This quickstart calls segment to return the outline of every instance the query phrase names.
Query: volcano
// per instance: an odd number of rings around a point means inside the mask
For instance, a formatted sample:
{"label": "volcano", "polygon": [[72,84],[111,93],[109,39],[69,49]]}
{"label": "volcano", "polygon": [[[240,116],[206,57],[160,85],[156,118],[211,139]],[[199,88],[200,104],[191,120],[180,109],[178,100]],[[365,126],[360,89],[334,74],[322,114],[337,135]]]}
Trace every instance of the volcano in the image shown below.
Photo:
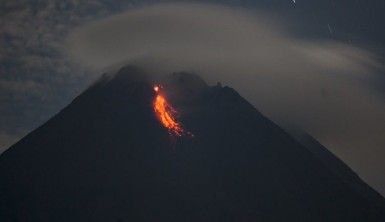
{"label": "volcano", "polygon": [[[188,73],[174,73],[156,82],[138,67],[128,66],[121,69],[113,76],[105,75],[54,117],[19,141],[0,156],[0,221],[157,221],[161,222],[202,221],[290,221],[385,222],[385,209],[382,198],[361,181],[358,183],[366,188],[359,190],[341,176],[344,172],[337,173],[313,152],[260,113],[234,90],[220,85],[209,86],[196,75]],[[156,84],[162,85],[162,94],[175,111],[170,118],[184,131],[188,130],[193,136],[182,134],[173,134],[162,123],[153,105],[160,87]],[[373,193],[367,196],[362,190]],[[333,157],[333,163],[340,161]],[[353,180],[360,180],[352,176]]]}

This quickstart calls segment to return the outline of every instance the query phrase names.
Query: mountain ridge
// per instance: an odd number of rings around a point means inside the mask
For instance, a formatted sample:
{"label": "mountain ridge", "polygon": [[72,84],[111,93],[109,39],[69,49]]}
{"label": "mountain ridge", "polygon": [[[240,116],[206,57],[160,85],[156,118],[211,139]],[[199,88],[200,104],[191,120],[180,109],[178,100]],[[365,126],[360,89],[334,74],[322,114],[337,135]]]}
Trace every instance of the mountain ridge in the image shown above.
{"label": "mountain ridge", "polygon": [[76,98],[65,108],[54,117],[13,146],[0,156],[0,220],[5,221],[160,221],[323,221],[384,221],[384,207],[376,206],[356,192],[332,172],[307,149],[274,123],[266,118],[230,87],[208,86],[192,73],[175,73],[163,82],[165,95],[178,112],[178,119],[184,127],[193,133],[195,137],[172,137],[158,120],[153,108],[154,93],[153,88],[154,81],[138,68],[127,66],[112,77],[105,77]]}

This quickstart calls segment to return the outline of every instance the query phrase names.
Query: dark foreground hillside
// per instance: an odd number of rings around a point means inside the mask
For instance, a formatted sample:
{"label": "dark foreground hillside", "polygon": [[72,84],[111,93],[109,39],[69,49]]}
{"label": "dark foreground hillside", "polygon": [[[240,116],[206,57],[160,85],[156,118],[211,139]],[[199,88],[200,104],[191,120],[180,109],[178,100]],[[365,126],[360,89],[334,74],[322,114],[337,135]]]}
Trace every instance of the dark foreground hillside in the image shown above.
{"label": "dark foreground hillside", "polygon": [[333,222],[385,222],[384,206],[374,204],[373,200],[354,189],[311,152],[262,115],[231,88],[218,85],[209,87],[195,75],[184,73],[174,74],[163,80],[164,91],[179,113],[180,122],[195,136],[172,137],[157,119],[153,109],[153,83],[138,68],[124,67],[113,78],[105,77],[78,97],[68,106],[45,124],[28,135],[0,156],[0,221],[157,221],[162,222],[237,221]]}

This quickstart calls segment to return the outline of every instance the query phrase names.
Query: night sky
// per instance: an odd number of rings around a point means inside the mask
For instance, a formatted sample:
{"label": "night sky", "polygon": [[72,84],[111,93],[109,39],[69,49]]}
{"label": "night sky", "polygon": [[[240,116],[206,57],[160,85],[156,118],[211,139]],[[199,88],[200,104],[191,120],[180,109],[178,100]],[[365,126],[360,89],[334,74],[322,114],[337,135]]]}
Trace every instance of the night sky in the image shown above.
{"label": "night sky", "polygon": [[[385,164],[383,160],[385,156],[385,50],[385,0],[268,0],[230,1],[198,1],[219,4],[242,14],[243,10],[255,15],[262,21],[253,21],[218,8],[213,9],[220,19],[212,23],[214,19],[203,4],[190,9],[189,4],[173,6],[171,2],[162,10],[161,17],[171,13],[171,18],[201,18],[194,21],[196,37],[186,44],[202,44],[202,48],[220,47],[226,56],[231,50],[228,45],[238,40],[236,31],[217,31],[218,41],[210,45],[199,39],[201,35],[209,38],[211,26],[230,27],[245,33],[263,33],[272,38],[241,41],[240,49],[246,49],[242,56],[228,55],[223,59],[235,62],[231,67],[218,68],[216,75],[203,75],[209,81],[222,81],[236,89],[268,117],[287,129],[297,127],[310,133],[349,165],[366,181],[384,195],[385,191]],[[152,13],[145,8],[158,3],[165,1],[79,0],[0,0],[0,153],[57,113],[97,78],[105,68],[121,61],[138,49],[152,51],[153,47],[146,47],[143,41],[130,37],[136,26],[146,31],[137,33],[138,37],[143,37],[158,46],[156,27],[165,27],[166,22],[144,27],[123,18],[123,24],[129,24],[126,29],[115,22],[122,18],[115,15],[130,15],[130,10],[140,7],[141,17]],[[198,50],[181,55],[178,46],[171,44],[182,64],[194,68],[189,62],[203,51]],[[182,35],[184,25],[175,23],[176,28],[163,38],[171,37],[181,45],[186,36]],[[119,34],[128,38],[119,44],[135,43],[135,47],[124,47],[128,53],[109,47]],[[243,67],[256,73],[264,73],[253,77],[245,76],[240,79],[226,72],[239,70]],[[213,72],[210,66],[197,61],[196,70]],[[246,61],[259,55],[261,60],[257,69]],[[214,54],[211,64],[220,65]],[[102,31],[109,27],[113,32],[109,35]],[[255,24],[258,28],[249,32],[249,26]],[[240,18],[240,24],[232,23],[233,18]],[[143,35],[151,33],[152,39]],[[261,48],[271,44],[271,48]],[[301,89],[292,93],[295,88]]]}

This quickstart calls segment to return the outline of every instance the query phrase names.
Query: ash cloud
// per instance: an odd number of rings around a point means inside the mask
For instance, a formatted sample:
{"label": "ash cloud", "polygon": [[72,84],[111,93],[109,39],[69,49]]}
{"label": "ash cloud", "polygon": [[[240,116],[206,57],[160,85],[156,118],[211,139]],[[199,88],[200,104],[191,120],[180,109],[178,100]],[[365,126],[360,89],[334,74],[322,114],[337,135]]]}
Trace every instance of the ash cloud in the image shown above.
{"label": "ash cloud", "polygon": [[69,56],[96,70],[124,63],[131,63],[143,66],[152,72],[161,73],[184,70],[199,73],[209,84],[219,81],[236,89],[263,113],[281,125],[288,127],[295,126],[305,130],[314,136],[350,165],[362,177],[383,194],[385,194],[385,180],[382,175],[385,170],[385,166],[382,162],[385,155],[385,111],[384,92],[374,87],[373,82],[384,81],[383,72],[383,65],[368,51],[334,41],[320,41],[300,39],[293,36],[284,21],[268,16],[262,12],[257,13],[238,8],[231,8],[223,6],[181,3],[183,4],[162,4],[129,10],[121,14],[87,24],[74,30],[67,40]]}

